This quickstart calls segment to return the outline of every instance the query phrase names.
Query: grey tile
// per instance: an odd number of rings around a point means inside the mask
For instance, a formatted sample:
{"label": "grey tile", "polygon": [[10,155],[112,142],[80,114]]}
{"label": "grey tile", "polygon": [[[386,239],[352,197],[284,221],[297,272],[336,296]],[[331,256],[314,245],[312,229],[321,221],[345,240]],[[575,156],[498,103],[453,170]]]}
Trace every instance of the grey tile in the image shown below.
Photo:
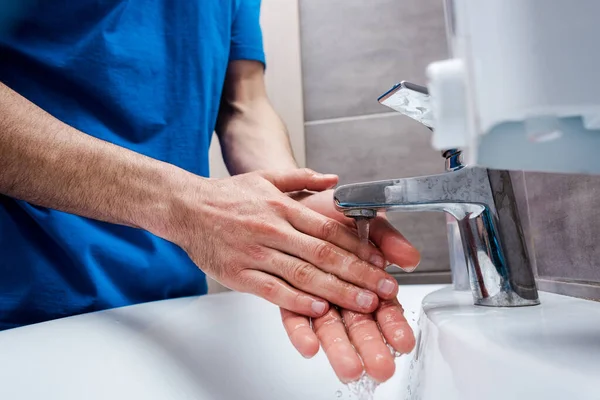
{"label": "grey tile", "polygon": [[444,172],[444,160],[439,151],[433,150],[430,144],[431,132],[419,123],[399,114],[398,115],[362,120],[356,120],[315,125],[307,125],[305,131],[307,165],[321,172],[336,173],[340,176],[341,183],[346,183],[382,179],[406,177]]}
{"label": "grey tile", "polygon": [[428,272],[424,273],[416,272],[408,274],[409,273],[398,273],[400,274],[392,273],[397,282],[401,285],[431,284],[448,284],[452,283],[452,277],[450,271],[445,271],[443,272]]}
{"label": "grey tile", "polygon": [[596,301],[600,301],[600,285],[595,284],[591,284],[553,280],[538,279],[537,281],[538,289],[542,291],[550,292],[568,296],[581,298]]}
{"label": "grey tile", "polygon": [[[388,214],[388,217],[393,226],[403,234],[421,253],[421,263],[415,272],[420,273],[436,271],[450,271],[448,245],[445,228],[445,216],[441,213],[407,213],[393,212]],[[399,274],[403,276],[408,274],[398,271]]]}
{"label": "grey tile", "polygon": [[548,280],[600,284],[600,217],[600,209],[598,200],[600,196],[600,176],[566,175],[556,174],[526,173],[525,178],[527,190],[532,237],[535,249],[536,263],[539,277]]}
{"label": "grey tile", "polygon": [[300,0],[301,40],[305,117],[309,121],[390,111],[376,102],[377,97],[401,79],[421,83],[425,83],[425,68],[430,62],[448,58],[442,0]]}
{"label": "grey tile", "polygon": [[[430,133],[426,128],[408,118],[399,115],[391,117],[306,126],[307,165],[317,171],[338,174],[342,183],[347,183],[416,176],[443,172],[444,161],[439,152],[432,149],[429,143]],[[422,261],[418,271],[441,271],[449,269],[448,248],[445,232],[445,218],[443,214],[429,213],[397,213],[389,213],[390,221],[422,252]]]}

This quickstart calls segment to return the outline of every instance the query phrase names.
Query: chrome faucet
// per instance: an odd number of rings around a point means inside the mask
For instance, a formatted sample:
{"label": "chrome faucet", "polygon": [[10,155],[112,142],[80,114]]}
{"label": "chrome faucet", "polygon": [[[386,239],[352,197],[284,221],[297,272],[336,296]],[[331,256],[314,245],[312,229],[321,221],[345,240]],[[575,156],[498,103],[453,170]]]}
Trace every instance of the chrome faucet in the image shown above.
{"label": "chrome faucet", "polygon": [[[477,166],[463,165],[460,150],[452,149],[443,152],[446,162],[446,172],[436,175],[344,185],[337,188],[334,195],[336,207],[346,215],[355,218],[372,218],[380,211],[418,212],[423,211],[443,211],[455,219],[461,236],[449,237],[451,247],[462,247],[470,285],[475,305],[504,307],[539,305],[539,299],[516,204],[509,171],[490,170]],[[410,93],[399,93],[396,86],[379,100],[383,102],[395,96],[393,108],[404,113],[401,104],[410,105]],[[411,113],[405,113],[432,129],[428,119],[420,119],[419,115],[429,115],[428,103],[423,103],[421,97],[418,107],[411,107]],[[423,87],[412,85],[422,94],[429,95]],[[452,241],[461,241],[460,246]]]}

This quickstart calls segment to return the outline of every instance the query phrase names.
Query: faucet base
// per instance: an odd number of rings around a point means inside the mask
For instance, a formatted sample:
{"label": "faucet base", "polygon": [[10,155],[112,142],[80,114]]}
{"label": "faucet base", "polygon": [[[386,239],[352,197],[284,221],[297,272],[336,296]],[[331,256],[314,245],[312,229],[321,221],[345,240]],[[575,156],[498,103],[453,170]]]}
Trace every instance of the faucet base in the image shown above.
{"label": "faucet base", "polygon": [[478,298],[474,296],[474,304],[478,306],[495,307],[520,307],[535,306],[540,304],[539,299],[525,299],[517,295],[513,292],[501,292],[494,296],[485,298]]}

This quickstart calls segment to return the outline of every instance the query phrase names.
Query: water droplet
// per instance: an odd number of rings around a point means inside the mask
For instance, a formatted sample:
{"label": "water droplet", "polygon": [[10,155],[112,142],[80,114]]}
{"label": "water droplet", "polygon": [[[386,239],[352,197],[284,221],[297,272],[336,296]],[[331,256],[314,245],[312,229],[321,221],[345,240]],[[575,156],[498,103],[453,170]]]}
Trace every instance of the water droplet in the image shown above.
{"label": "water droplet", "polygon": [[339,390],[338,391],[337,390],[335,394],[336,396],[336,397],[340,398],[342,396],[342,392],[343,391]]}

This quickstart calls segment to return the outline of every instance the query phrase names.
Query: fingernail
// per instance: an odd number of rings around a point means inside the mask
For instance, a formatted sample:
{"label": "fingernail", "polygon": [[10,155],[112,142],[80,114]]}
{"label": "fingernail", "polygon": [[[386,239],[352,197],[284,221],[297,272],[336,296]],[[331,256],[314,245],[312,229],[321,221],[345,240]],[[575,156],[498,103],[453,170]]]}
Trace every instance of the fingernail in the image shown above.
{"label": "fingernail", "polygon": [[363,292],[359,292],[356,298],[356,301],[360,308],[370,308],[373,303],[373,296],[367,293]]}
{"label": "fingernail", "polygon": [[311,306],[312,311],[316,314],[318,314],[320,315],[324,313],[327,306],[325,303],[317,301],[314,301]]}
{"label": "fingernail", "polygon": [[388,296],[394,292],[395,288],[395,283],[388,279],[383,279],[379,281],[378,286],[378,290],[380,294],[384,296]]}
{"label": "fingernail", "polygon": [[323,177],[327,179],[337,179],[338,177],[337,175],[333,174],[324,174]]}
{"label": "fingernail", "polygon": [[414,266],[403,266],[405,267],[400,266],[401,269],[408,273],[410,273],[416,270],[420,263],[420,261]]}
{"label": "fingernail", "polygon": [[386,262],[384,258],[378,254],[372,254],[369,260],[371,262],[370,263],[380,268],[384,268]]}

